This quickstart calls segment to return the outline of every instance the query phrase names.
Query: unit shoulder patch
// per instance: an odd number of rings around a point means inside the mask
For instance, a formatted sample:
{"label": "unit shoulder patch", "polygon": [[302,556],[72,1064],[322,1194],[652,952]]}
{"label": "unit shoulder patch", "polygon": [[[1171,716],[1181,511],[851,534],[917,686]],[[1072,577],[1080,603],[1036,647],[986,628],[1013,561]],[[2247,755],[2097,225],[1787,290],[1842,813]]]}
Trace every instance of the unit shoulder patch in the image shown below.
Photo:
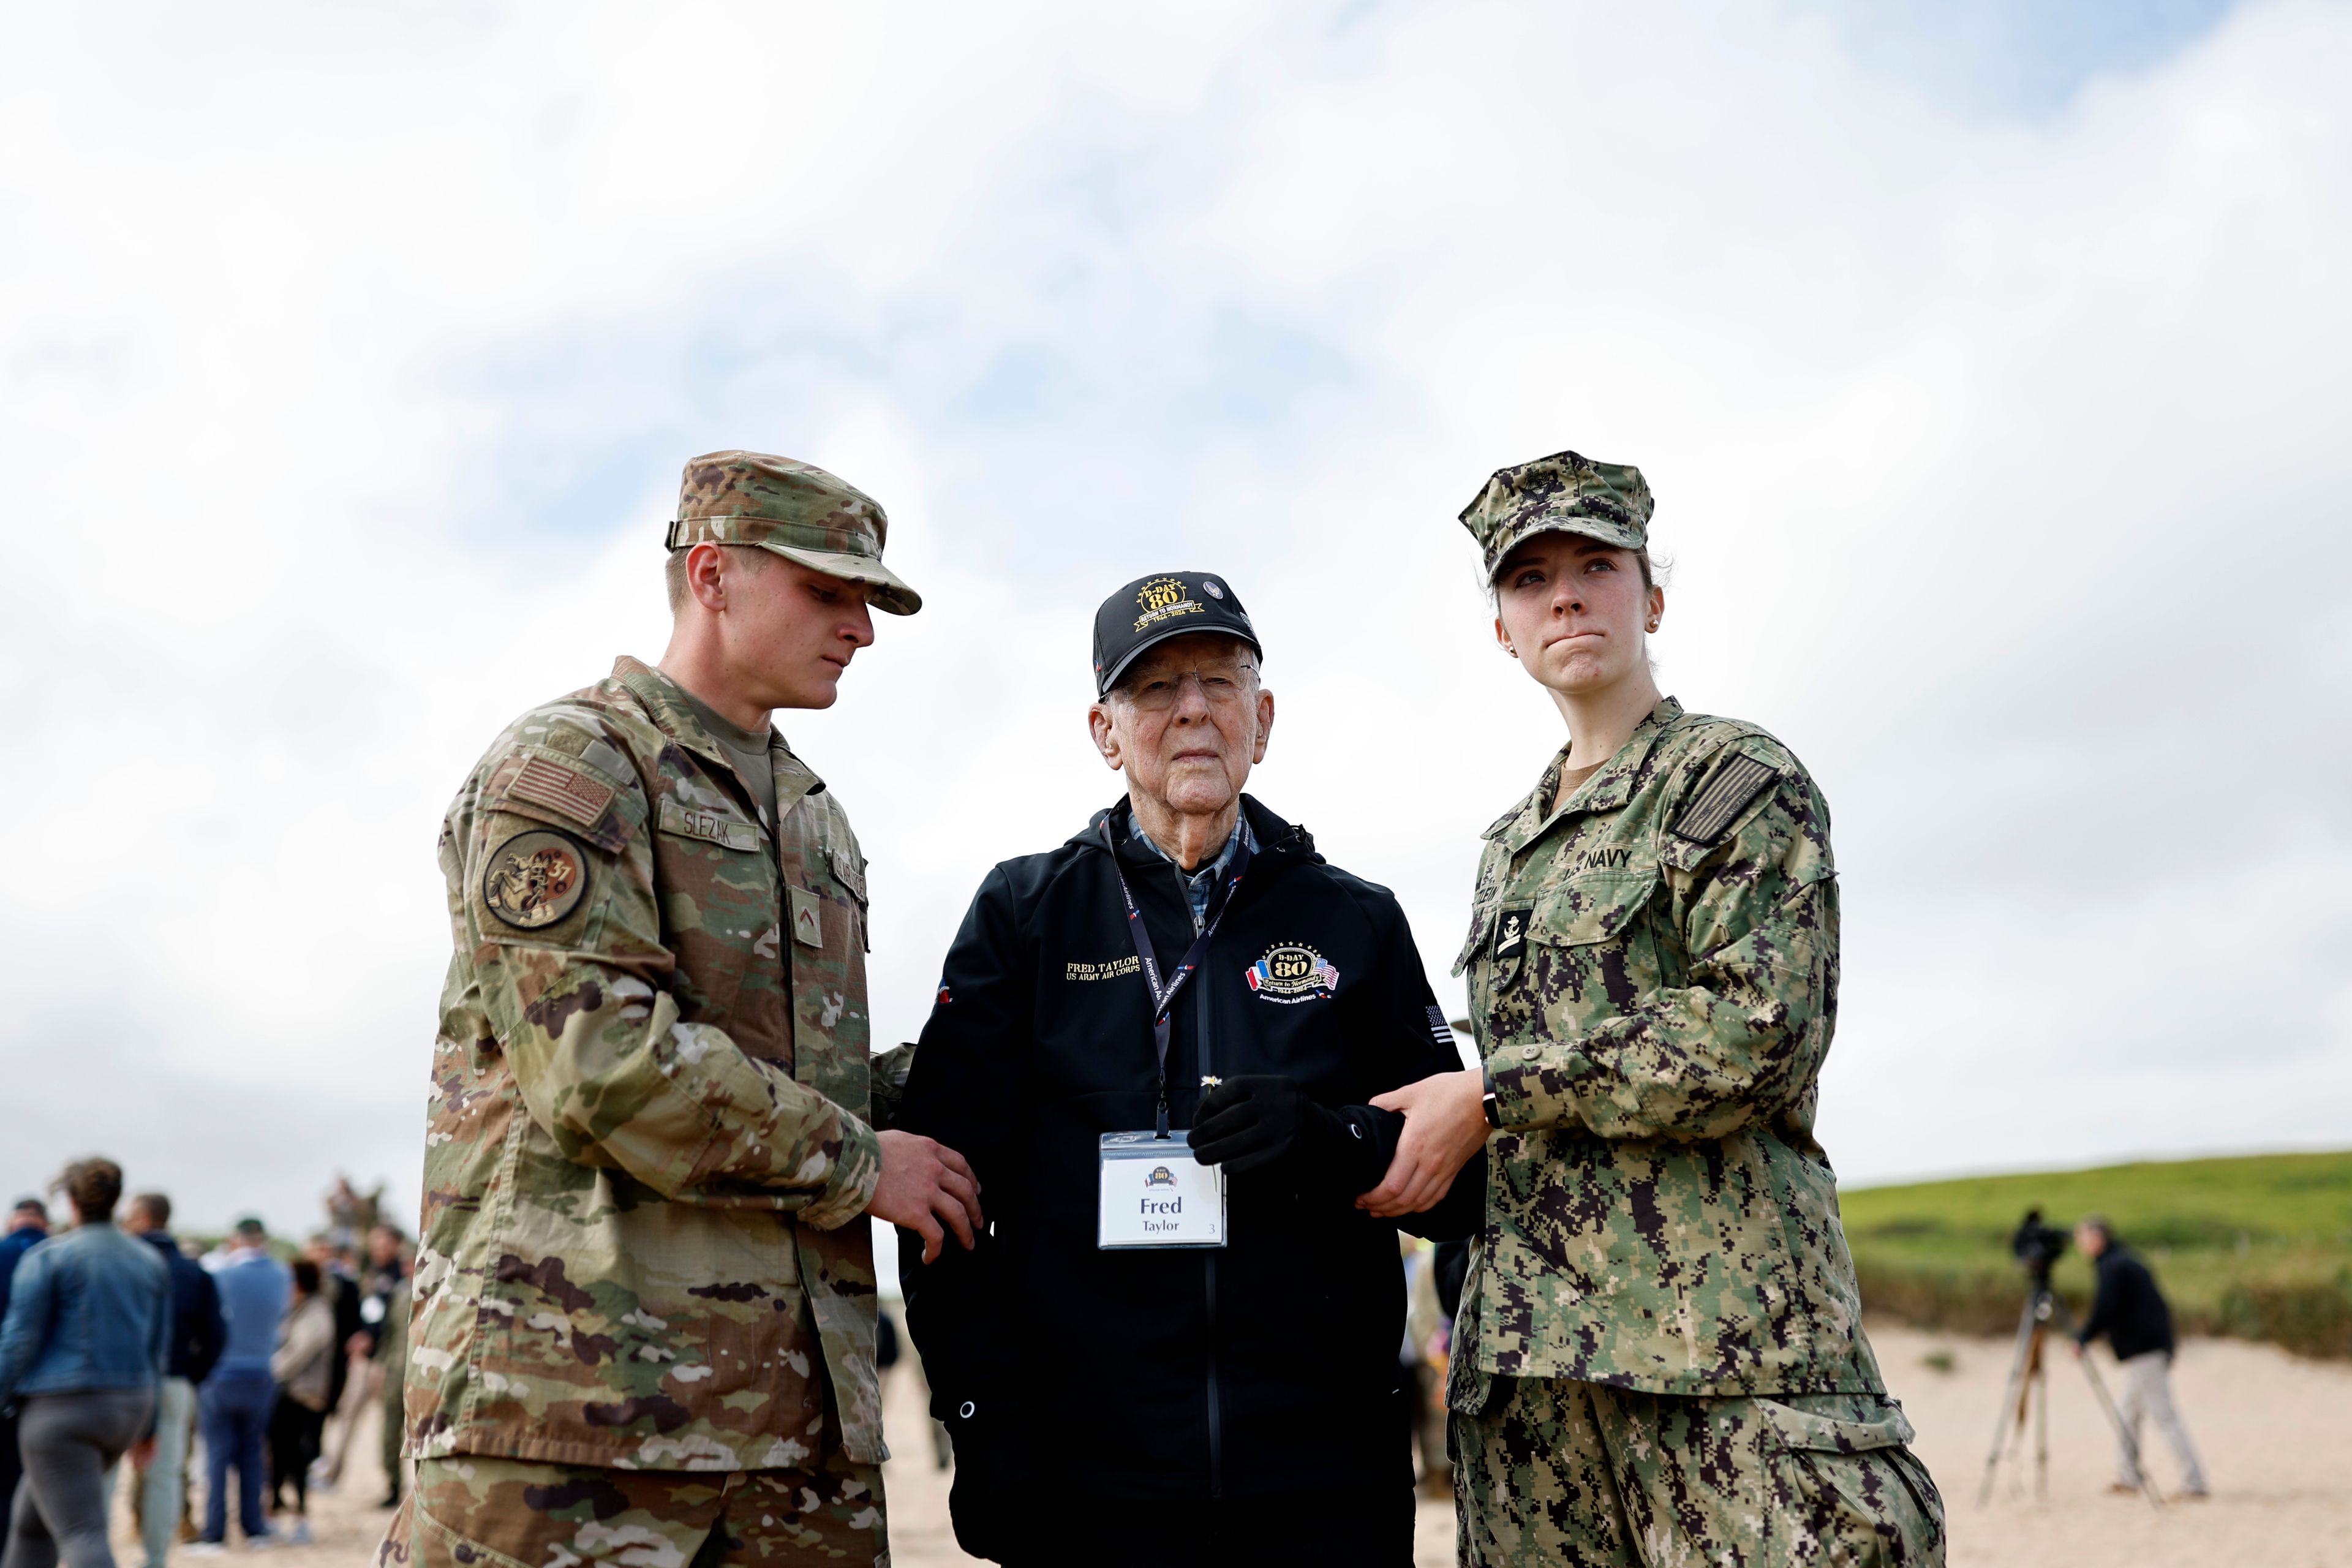
{"label": "unit shoulder patch", "polygon": [[1713,845],[1761,791],[1779,777],[1778,769],[1736,751],[1708,778],[1673,822],[1669,830],[1676,837],[1701,845]]}
{"label": "unit shoulder patch", "polygon": [[549,829],[534,829],[509,837],[488,857],[480,886],[483,904],[500,922],[519,930],[538,931],[557,923],[575,910],[588,889],[588,859],[583,847],[568,835]]}

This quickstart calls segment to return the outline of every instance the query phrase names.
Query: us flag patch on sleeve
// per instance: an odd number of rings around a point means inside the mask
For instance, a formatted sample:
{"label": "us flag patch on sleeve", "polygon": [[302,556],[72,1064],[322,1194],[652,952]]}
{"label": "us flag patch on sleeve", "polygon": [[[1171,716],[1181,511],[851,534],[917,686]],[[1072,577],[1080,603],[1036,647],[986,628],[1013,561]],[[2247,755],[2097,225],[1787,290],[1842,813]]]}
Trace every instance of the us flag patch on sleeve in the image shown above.
{"label": "us flag patch on sleeve", "polygon": [[507,796],[535,804],[587,827],[594,826],[613,799],[614,791],[609,786],[536,755],[530,755],[505,787]]}
{"label": "us flag patch on sleeve", "polygon": [[1440,1047],[1449,1050],[1455,1049],[1455,1037],[1441,1008],[1434,1005],[1427,1006],[1425,1010],[1433,1040]]}
{"label": "us flag patch on sleeve", "polygon": [[1777,777],[1777,770],[1745,754],[1735,752],[1713,773],[1672,824],[1670,831],[1678,837],[1702,845],[1713,845],[1759,792]]}

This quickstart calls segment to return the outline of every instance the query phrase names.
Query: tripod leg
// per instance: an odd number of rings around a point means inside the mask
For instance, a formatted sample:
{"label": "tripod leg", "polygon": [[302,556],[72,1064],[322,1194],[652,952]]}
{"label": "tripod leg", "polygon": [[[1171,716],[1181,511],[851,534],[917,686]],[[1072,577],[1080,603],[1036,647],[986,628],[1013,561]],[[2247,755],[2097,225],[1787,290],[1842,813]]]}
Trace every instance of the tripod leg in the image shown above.
{"label": "tripod leg", "polygon": [[2049,1392],[2048,1387],[2048,1363],[2042,1352],[2046,1346],[2037,1347],[2036,1392],[2039,1396],[2035,1413],[2036,1436],[2036,1458],[2035,1468],[2037,1501],[2047,1501],[2048,1436]]}
{"label": "tripod leg", "polygon": [[2035,1301],[2030,1295],[2021,1320],[2016,1344],[1987,1457],[1979,1499],[1979,1506],[1990,1500],[1998,1466],[2005,1442],[2012,1429],[2012,1423],[2021,1429],[2024,1414],[2021,1396],[2036,1326]]}
{"label": "tripod leg", "polygon": [[[2139,1452],[2137,1440],[2120,1415],[2094,1362],[2086,1354],[2078,1362],[2138,1479],[2140,1489],[2152,1506],[2162,1507],[2163,1500]],[[2053,1296],[2055,1319],[2071,1342],[2074,1331],[2073,1316],[2062,1299]]]}

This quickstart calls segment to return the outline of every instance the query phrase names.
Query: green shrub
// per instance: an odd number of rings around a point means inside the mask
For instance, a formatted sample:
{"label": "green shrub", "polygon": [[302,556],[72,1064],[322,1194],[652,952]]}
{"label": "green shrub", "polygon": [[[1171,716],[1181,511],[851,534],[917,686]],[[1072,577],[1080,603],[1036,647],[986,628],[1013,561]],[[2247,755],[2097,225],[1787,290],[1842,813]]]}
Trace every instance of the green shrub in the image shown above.
{"label": "green shrub", "polygon": [[[2156,1274],[2184,1334],[2225,1334],[2273,1342],[2303,1355],[2352,1358],[2352,1152],[2142,1163],[2089,1171],[1988,1177],[1842,1193],[1841,1204],[1865,1310],[1930,1330],[1997,1335],[2014,1331],[2028,1284],[2010,1257],[2009,1237],[2027,1207],[2042,1207],[2050,1223],[2064,1226],[2086,1213],[2104,1213]],[[2053,1280],[2078,1315],[2086,1310],[2094,1279],[2087,1261],[2071,1249],[2058,1263]]]}
{"label": "green shrub", "polygon": [[2249,1280],[2231,1285],[2223,1294],[2220,1309],[2221,1329],[2238,1337],[2277,1343],[2295,1353],[2313,1357],[2352,1358],[2352,1271],[2330,1281]]}

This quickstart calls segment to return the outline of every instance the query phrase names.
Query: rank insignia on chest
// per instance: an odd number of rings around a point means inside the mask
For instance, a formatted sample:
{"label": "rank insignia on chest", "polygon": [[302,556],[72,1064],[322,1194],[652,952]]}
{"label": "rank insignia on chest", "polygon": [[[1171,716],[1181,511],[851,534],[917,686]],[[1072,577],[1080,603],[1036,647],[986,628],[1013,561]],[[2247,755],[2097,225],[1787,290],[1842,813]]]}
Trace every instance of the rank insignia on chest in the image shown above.
{"label": "rank insignia on chest", "polygon": [[793,936],[794,941],[803,945],[819,948],[824,944],[817,894],[798,887],[788,886],[787,889],[791,910]]}
{"label": "rank insignia on chest", "polygon": [[484,905],[500,921],[518,930],[535,931],[555,924],[573,910],[583,897],[588,883],[586,856],[579,844],[562,832],[541,829],[524,832],[507,839],[491,853],[482,877],[481,895]]}
{"label": "rank insignia on chest", "polygon": [[1528,909],[1503,910],[1498,918],[1494,942],[1492,956],[1495,961],[1501,962],[1518,956],[1524,949],[1532,911]]}

